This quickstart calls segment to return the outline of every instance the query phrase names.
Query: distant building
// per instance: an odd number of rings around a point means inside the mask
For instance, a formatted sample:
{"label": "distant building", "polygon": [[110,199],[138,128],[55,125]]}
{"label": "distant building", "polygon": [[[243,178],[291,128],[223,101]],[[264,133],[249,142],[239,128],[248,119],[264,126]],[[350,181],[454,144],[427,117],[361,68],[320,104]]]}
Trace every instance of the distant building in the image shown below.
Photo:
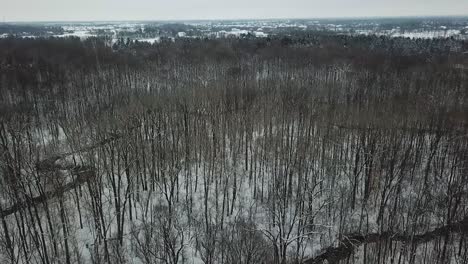
{"label": "distant building", "polygon": [[267,36],[269,35],[261,31],[258,31],[254,32],[254,33],[257,38],[269,37]]}

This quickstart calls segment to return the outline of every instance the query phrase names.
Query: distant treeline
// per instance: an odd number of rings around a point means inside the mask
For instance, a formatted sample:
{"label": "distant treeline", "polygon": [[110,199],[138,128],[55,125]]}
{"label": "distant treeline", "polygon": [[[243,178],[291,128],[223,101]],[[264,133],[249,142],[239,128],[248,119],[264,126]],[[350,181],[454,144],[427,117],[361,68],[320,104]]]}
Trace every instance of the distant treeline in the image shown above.
{"label": "distant treeline", "polygon": [[159,62],[172,58],[176,58],[186,61],[195,61],[208,58],[223,61],[229,61],[254,56],[260,59],[281,59],[317,65],[328,65],[338,62],[344,62],[368,69],[392,69],[401,70],[421,66],[437,68],[449,65],[465,64],[468,58],[468,42],[451,38],[422,39],[398,38],[382,36],[358,36],[340,35],[323,32],[307,32],[299,31],[291,31],[289,35],[272,36],[265,38],[257,38],[245,34],[242,38],[213,39],[205,38],[182,38],[175,41],[169,38],[162,38],[160,43],[151,44],[125,38],[112,45],[110,37],[96,38],[92,37],[84,40],[75,37],[63,38],[50,38],[24,39],[11,37],[0,40],[0,61],[2,69],[27,65],[33,68],[43,66],[61,65],[65,64],[69,67],[95,69],[99,64],[108,65],[122,64],[140,66],[147,62]]}
{"label": "distant treeline", "polygon": [[49,36],[55,34],[63,34],[64,32],[63,28],[59,26],[46,26],[40,25],[20,24],[16,24],[0,23],[0,35],[5,34],[13,36],[19,35],[20,36],[33,36],[37,37],[44,36]]}

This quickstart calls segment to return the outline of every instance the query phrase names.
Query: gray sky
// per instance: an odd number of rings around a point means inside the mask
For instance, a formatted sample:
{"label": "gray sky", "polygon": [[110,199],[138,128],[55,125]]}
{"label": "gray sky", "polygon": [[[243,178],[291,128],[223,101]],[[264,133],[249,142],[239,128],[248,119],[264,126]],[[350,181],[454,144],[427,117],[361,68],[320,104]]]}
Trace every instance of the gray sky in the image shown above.
{"label": "gray sky", "polygon": [[226,19],[259,18],[306,18],[339,17],[412,16],[423,16],[468,15],[468,0],[0,0],[0,17],[8,21],[39,21],[102,20],[163,20],[186,19]]}

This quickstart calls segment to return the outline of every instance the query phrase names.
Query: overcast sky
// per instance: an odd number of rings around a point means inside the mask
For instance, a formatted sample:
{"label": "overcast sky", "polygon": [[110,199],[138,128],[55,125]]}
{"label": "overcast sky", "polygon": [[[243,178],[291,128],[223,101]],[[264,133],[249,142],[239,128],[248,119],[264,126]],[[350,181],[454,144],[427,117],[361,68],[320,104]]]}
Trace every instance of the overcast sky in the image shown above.
{"label": "overcast sky", "polygon": [[0,17],[7,21],[54,21],[87,20],[171,20],[198,19],[231,19],[254,18],[312,18],[335,17],[364,17],[397,16],[429,16],[468,15],[468,0],[0,0]]}

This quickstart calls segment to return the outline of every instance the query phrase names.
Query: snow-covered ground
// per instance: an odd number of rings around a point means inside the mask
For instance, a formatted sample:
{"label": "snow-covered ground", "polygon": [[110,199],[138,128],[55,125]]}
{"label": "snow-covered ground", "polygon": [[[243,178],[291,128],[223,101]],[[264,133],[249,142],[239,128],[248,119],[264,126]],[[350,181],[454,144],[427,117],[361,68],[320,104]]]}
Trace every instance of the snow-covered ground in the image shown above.
{"label": "snow-covered ground", "polygon": [[[112,22],[62,23],[45,24],[45,26],[61,26],[65,33],[52,35],[58,37],[76,36],[83,39],[94,36],[105,35],[116,38],[123,37],[128,37],[154,43],[156,38],[161,37],[194,37],[189,31],[196,30],[195,36],[238,37],[249,34],[259,37],[266,37],[270,35],[283,34],[285,30],[297,30],[328,31],[345,34],[382,35],[393,37],[424,38],[442,38],[453,37],[463,39],[467,39],[468,20],[446,25],[438,25],[433,21],[419,22],[419,27],[404,29],[404,24],[398,24],[398,21],[393,21],[393,28],[389,29],[385,23],[378,20],[374,21],[370,20],[365,21],[353,20],[348,21],[310,20],[253,20],[249,21],[203,21],[157,22]],[[164,25],[175,26],[180,29],[180,26],[187,28],[182,31],[177,31],[168,36],[168,32],[158,33],[159,30],[148,32],[147,28],[159,28]],[[1,37],[7,36],[7,34],[2,34]]]}

